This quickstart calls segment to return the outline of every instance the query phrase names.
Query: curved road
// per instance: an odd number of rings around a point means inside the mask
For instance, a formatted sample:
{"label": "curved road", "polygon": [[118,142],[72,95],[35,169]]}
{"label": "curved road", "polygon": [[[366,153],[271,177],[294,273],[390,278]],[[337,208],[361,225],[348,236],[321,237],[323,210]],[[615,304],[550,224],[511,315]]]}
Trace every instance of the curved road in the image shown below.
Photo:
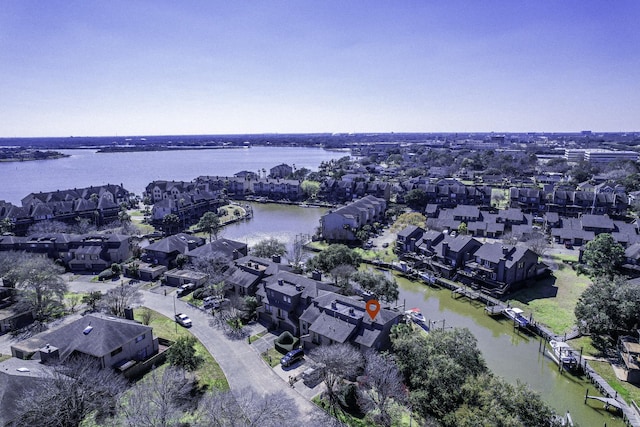
{"label": "curved road", "polygon": [[[296,403],[299,414],[297,418],[303,423],[317,421],[325,416],[324,412],[287,385],[272,369],[267,366],[256,351],[250,347],[246,340],[230,340],[219,330],[209,326],[210,317],[200,310],[192,308],[184,302],[176,298],[175,302],[177,312],[182,312],[186,314],[192,319],[193,325],[190,330],[202,343],[213,356],[223,371],[234,394],[239,393],[247,389],[252,389],[261,396],[278,392],[283,392]],[[148,307],[170,318],[174,317],[174,298],[172,294],[166,296],[148,291],[141,291],[143,295],[143,304]]]}

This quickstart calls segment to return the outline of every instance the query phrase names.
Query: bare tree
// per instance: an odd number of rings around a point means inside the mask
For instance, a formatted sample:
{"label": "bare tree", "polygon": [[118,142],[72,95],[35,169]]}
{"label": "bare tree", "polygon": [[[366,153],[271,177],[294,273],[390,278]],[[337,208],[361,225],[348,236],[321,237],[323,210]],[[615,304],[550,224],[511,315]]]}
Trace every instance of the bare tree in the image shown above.
{"label": "bare tree", "polygon": [[526,244],[528,248],[542,258],[546,254],[550,247],[549,241],[545,235],[541,233],[535,233],[531,239],[527,240]]}
{"label": "bare tree", "polygon": [[402,403],[406,397],[406,390],[402,382],[402,376],[394,362],[390,357],[386,357],[374,351],[370,351],[365,354],[365,364],[364,381],[360,384],[358,401],[362,410],[366,411],[376,423],[386,426],[391,426],[394,418],[391,412],[392,405],[395,403]]}
{"label": "bare tree", "polygon": [[123,283],[121,285],[107,291],[100,301],[101,308],[107,312],[115,316],[124,317],[125,313],[125,309],[141,302],[141,298],[142,296],[139,290],[133,285]]}
{"label": "bare tree", "polygon": [[66,298],[68,309],[73,313],[75,312],[78,306],[82,299],[82,295],[75,293],[70,295]]}
{"label": "bare tree", "polygon": [[303,259],[304,253],[304,241],[302,235],[298,233],[295,237],[287,252],[289,260],[289,264],[293,266],[295,272],[303,272],[301,267]]}
{"label": "bare tree", "polygon": [[13,279],[18,290],[19,288],[18,299],[21,308],[33,311],[35,319],[42,322],[46,320],[63,307],[64,294],[67,290],[67,284],[62,280],[61,274],[65,270],[56,264],[50,259],[29,254],[22,259],[20,264],[16,265],[12,270]]}
{"label": "bare tree", "polygon": [[141,310],[140,314],[143,325],[149,325],[155,316],[154,317],[154,312],[150,309],[146,307],[145,307]]}
{"label": "bare tree", "polygon": [[232,297],[228,304],[223,305],[218,311],[214,312],[214,315],[210,322],[211,326],[220,328],[228,337],[238,339],[246,337],[247,333],[242,320],[245,316],[245,303],[243,299],[238,297]]}
{"label": "bare tree", "polygon": [[296,403],[283,392],[274,393],[260,396],[250,389],[237,392],[235,396],[231,391],[209,393],[202,398],[197,413],[196,427],[254,427],[296,426],[301,425],[297,419]]}
{"label": "bare tree", "polygon": [[340,386],[345,378],[354,377],[362,367],[362,354],[355,348],[348,344],[334,344],[329,346],[320,346],[312,351],[311,356],[316,362],[323,366],[322,371],[322,378],[326,387],[326,395],[330,412],[335,413],[340,402],[339,397]]}
{"label": "bare tree", "polygon": [[196,257],[187,267],[188,269],[206,274],[208,278],[204,286],[210,295],[222,296],[224,293],[224,273],[229,267],[229,263],[231,260],[226,256],[219,254],[214,254],[203,257]]}
{"label": "bare tree", "polygon": [[78,426],[89,413],[95,412],[98,419],[109,415],[117,400],[119,395],[126,387],[126,380],[112,369],[101,369],[98,361],[90,356],[78,356],[70,359],[63,364],[55,366],[53,376],[47,381],[43,381],[40,387],[30,388],[17,402],[18,412],[17,425],[26,426],[61,427]]}
{"label": "bare tree", "polygon": [[121,398],[118,410],[117,424],[135,427],[141,426],[156,427],[180,426],[185,410],[191,404],[190,393],[193,387],[192,381],[187,378],[184,370],[173,367],[168,367],[161,373],[157,369],[135,385],[131,391]]}

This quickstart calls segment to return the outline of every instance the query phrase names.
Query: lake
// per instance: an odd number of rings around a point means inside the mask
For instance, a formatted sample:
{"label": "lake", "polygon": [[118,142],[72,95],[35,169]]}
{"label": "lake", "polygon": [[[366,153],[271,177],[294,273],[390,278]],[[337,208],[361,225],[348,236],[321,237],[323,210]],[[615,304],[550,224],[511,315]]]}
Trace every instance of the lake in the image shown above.
{"label": "lake", "polygon": [[58,150],[71,157],[51,160],[19,162],[0,162],[0,175],[3,185],[0,191],[0,199],[19,205],[21,199],[32,192],[42,192],[111,184],[122,184],[128,190],[138,195],[142,194],[146,185],[155,180],[190,181],[201,175],[230,176],[242,170],[256,172],[269,169],[279,164],[286,163],[294,166],[298,169],[305,168],[316,171],[321,162],[343,157],[349,153],[314,148],[292,147],[250,147],[252,148],[226,149],[189,150],[113,153],[98,153],[94,150],[82,149]]}

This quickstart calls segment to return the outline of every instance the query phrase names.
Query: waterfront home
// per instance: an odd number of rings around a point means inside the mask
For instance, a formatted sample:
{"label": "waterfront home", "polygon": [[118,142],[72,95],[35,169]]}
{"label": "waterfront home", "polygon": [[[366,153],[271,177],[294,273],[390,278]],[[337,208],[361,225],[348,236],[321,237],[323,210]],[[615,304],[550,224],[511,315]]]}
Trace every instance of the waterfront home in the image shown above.
{"label": "waterfront home", "polygon": [[456,236],[444,235],[442,239],[437,239],[431,242],[429,247],[426,243],[420,246],[420,252],[428,256],[426,262],[430,269],[446,278],[453,278],[457,270],[464,267],[466,262],[474,258],[474,254],[484,245],[470,236]]}
{"label": "waterfront home", "polygon": [[311,348],[321,345],[328,345],[348,342],[360,349],[386,350],[390,345],[390,333],[392,326],[401,322],[404,317],[403,313],[383,306],[373,319],[366,310],[366,303],[362,301],[332,292],[326,292],[315,297],[310,305],[299,318],[301,338],[303,348]]}
{"label": "waterfront home", "polygon": [[[225,284],[226,291],[233,295],[242,297],[247,296],[253,296],[257,294],[258,287],[262,280],[274,275],[281,271],[289,271],[291,267],[280,263],[277,256],[271,259],[261,258],[249,255],[234,260],[229,269],[225,271],[223,280]],[[259,294],[257,299],[261,300]]]}
{"label": "waterfront home", "polygon": [[331,211],[321,217],[321,234],[324,239],[330,241],[357,241],[355,233],[361,227],[368,224],[370,225],[377,221],[382,221],[384,213],[386,209],[386,203],[384,199],[380,199],[373,196],[366,196],[334,211]]}
{"label": "waterfront home", "polygon": [[472,283],[482,287],[495,290],[502,293],[514,285],[528,279],[532,279],[544,274],[547,270],[546,265],[538,262],[538,255],[526,247],[520,246],[505,245],[498,243],[485,243],[475,251],[473,258],[466,262],[463,270],[458,270],[462,274],[461,278],[470,278]]}
{"label": "waterfront home", "polygon": [[143,248],[143,253],[141,259],[146,262],[153,264],[161,264],[170,268],[174,267],[178,255],[186,253],[196,248],[205,244],[206,240],[200,237],[190,235],[188,234],[180,233],[159,240]]}
{"label": "waterfront home", "polygon": [[396,249],[402,253],[415,252],[417,248],[418,243],[422,237],[425,231],[423,228],[413,225],[409,225],[399,232],[398,232],[396,240]]}
{"label": "waterfront home", "polygon": [[326,293],[333,292],[338,289],[333,285],[300,275],[285,271],[281,271],[274,275],[264,279],[263,286],[255,293],[261,305],[258,310],[259,318],[269,323],[279,330],[286,330],[295,335],[300,335],[308,332],[300,330],[299,318],[310,305],[315,298]]}
{"label": "waterfront home", "polygon": [[224,238],[220,238],[216,240],[195,248],[186,252],[186,256],[188,257],[190,262],[194,262],[198,258],[217,258],[224,259],[231,261],[248,255],[248,247],[246,243],[236,241]]}
{"label": "waterfront home", "polygon": [[158,339],[153,336],[152,328],[131,320],[117,318],[96,313],[92,313],[52,331],[40,333],[30,338],[16,343],[11,346],[11,356],[21,359],[37,359],[43,362],[62,362],[72,355],[87,355],[97,360],[102,368],[107,368],[119,366],[124,362],[144,360],[158,352]]}
{"label": "waterfront home", "polygon": [[61,260],[71,271],[86,271],[97,272],[105,269],[115,263],[120,263],[131,257],[131,242],[129,236],[114,234],[91,234],[79,235],[60,233],[35,233],[26,237],[6,236],[0,236],[0,251],[23,251],[31,253],[43,254],[54,260]]}
{"label": "waterfront home", "polygon": [[292,167],[288,165],[283,163],[283,164],[278,165],[271,168],[269,172],[269,176],[272,178],[285,178],[289,176],[293,173],[293,169]]}

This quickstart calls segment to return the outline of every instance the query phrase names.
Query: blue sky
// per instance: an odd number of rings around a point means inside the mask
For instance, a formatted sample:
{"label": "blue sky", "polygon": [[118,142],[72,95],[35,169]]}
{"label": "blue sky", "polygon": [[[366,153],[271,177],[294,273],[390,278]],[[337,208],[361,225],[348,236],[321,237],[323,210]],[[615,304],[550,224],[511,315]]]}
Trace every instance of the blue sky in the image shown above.
{"label": "blue sky", "polygon": [[583,131],[640,131],[640,7],[639,1],[376,1],[146,1],[0,0],[0,137],[55,136],[325,132],[362,132]]}

